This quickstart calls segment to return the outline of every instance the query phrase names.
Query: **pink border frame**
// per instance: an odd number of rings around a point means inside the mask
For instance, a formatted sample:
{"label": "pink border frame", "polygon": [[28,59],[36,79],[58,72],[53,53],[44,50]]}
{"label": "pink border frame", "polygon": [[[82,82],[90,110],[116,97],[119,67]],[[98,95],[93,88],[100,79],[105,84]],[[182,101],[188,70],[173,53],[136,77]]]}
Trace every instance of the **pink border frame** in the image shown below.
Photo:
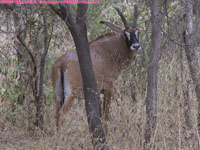
{"label": "pink border frame", "polygon": [[[53,4],[60,3],[62,2],[60,1],[56,1],[52,0],[53,1],[49,0],[51,1],[41,0],[39,0],[39,3],[49,3],[47,4],[51,3],[55,3]],[[65,0],[62,1],[63,2]]]}
{"label": "pink border frame", "polygon": [[78,0],[68,0],[68,3],[72,4],[79,3],[85,3],[89,4],[93,3],[98,4],[98,0],[93,1],[81,0],[76,1]]}
{"label": "pink border frame", "polygon": [[25,0],[27,1],[19,0],[0,0],[0,4],[13,3],[36,3],[36,0],[27,0],[29,1]]}
{"label": "pink border frame", "polygon": [[[39,0],[39,3],[65,3],[74,4],[79,3],[94,4],[98,4],[99,2],[99,0],[94,0],[90,1],[86,0],[64,0],[60,1],[50,0],[49,1],[43,0]],[[0,4],[3,3],[1,4],[5,3],[3,4],[8,3],[37,3],[36,0],[30,0],[26,1],[26,0],[25,1],[21,0],[0,0]]]}

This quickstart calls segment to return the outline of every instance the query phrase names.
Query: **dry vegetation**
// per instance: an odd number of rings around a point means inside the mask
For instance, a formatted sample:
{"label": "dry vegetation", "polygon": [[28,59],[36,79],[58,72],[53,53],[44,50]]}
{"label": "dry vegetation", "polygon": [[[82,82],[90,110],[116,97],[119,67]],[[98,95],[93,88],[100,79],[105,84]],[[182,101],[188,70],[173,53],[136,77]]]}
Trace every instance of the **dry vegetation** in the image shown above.
{"label": "dry vegetation", "polygon": [[[184,71],[183,73],[184,79],[181,79],[180,63],[176,56],[165,53],[165,57],[161,58],[158,85],[158,114],[157,127],[155,136],[152,140],[155,144],[156,149],[160,149],[171,150],[175,149],[190,150],[198,150],[198,142],[199,138],[197,132],[196,120],[197,106],[194,93],[188,72],[188,67],[184,57]],[[84,100],[76,101],[71,110],[67,116],[65,124],[62,133],[62,135],[58,140],[55,134],[54,111],[53,106],[49,106],[46,111],[45,127],[44,131],[34,128],[32,132],[29,130],[28,123],[19,116],[19,120],[16,119],[15,123],[9,122],[12,120],[7,119],[7,114],[2,112],[8,104],[5,100],[1,105],[1,121],[0,128],[1,126],[0,139],[0,148],[5,150],[18,149],[54,149],[55,144],[57,143],[61,149],[72,150],[83,149],[87,150],[92,149],[91,140],[88,129],[85,110],[84,109]],[[116,91],[111,104],[110,122],[108,124],[109,130],[107,138],[108,143],[111,149],[115,150],[128,149],[126,150],[138,149],[142,149],[143,145],[143,140],[145,120],[145,92],[140,92],[142,88],[137,78],[133,79],[130,75],[127,79],[126,70],[116,84]],[[191,128],[185,127],[184,111],[184,102],[182,86],[189,86],[189,96],[192,102],[190,118],[192,122]],[[126,85],[130,85],[129,81],[135,83],[136,101],[131,98],[131,89]],[[136,67],[134,63],[132,67]],[[22,111],[22,112],[26,113],[26,111]]]}
{"label": "dry vegetation", "polygon": [[[12,43],[4,33],[1,33],[0,41],[5,41],[0,43],[0,67],[1,71],[0,78],[0,150],[49,150],[54,149],[56,144],[62,150],[92,150],[91,138],[89,134],[84,102],[83,100],[76,100],[66,118],[61,137],[58,139],[55,131],[55,123],[54,116],[55,112],[51,81],[51,65],[56,58],[70,49],[74,49],[74,45],[67,32],[62,30],[66,27],[62,24],[57,26],[57,34],[61,35],[60,39],[52,43],[48,57],[46,69],[45,86],[45,122],[43,131],[37,128],[33,124],[33,117],[35,110],[34,104],[32,101],[33,98],[28,86],[25,94],[29,95],[29,100],[27,97],[23,106],[16,104],[17,84],[17,75],[19,70],[15,71],[17,65],[15,54],[15,50],[11,47]],[[161,150],[199,150],[199,139],[197,131],[197,104],[194,91],[193,86],[184,52],[179,46],[174,46],[173,48],[169,45],[163,48],[159,64],[158,89],[157,120],[157,126],[155,135],[152,140],[155,145],[154,149]],[[144,141],[145,115],[146,79],[147,60],[144,62],[144,56],[139,56],[136,62],[133,62],[132,66],[123,72],[116,84],[115,93],[112,99],[110,113],[110,120],[108,123],[108,132],[107,141],[111,150],[142,150]],[[188,90],[188,97],[191,102],[191,111],[189,117],[190,122],[189,125],[185,119],[184,93]],[[3,74],[3,70],[7,72],[7,75]],[[16,106],[15,112],[11,109]],[[2,85],[9,82],[9,85]],[[14,71],[14,77],[11,75]],[[149,46],[143,46],[146,48]],[[181,50],[183,54],[181,55]]]}

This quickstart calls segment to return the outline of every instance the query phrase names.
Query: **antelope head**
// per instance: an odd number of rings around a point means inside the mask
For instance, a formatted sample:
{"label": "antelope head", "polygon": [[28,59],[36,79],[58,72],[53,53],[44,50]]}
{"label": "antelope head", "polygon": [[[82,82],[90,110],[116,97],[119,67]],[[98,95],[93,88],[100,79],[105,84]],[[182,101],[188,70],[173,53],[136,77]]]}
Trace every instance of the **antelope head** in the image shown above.
{"label": "antelope head", "polygon": [[124,27],[122,27],[118,26],[106,21],[101,21],[99,22],[105,25],[115,32],[123,34],[125,38],[126,44],[129,49],[133,51],[136,51],[141,49],[141,47],[139,43],[139,30],[133,27],[132,27],[129,25],[128,24],[125,17],[119,8],[115,7],[114,8],[116,9],[124,24]]}

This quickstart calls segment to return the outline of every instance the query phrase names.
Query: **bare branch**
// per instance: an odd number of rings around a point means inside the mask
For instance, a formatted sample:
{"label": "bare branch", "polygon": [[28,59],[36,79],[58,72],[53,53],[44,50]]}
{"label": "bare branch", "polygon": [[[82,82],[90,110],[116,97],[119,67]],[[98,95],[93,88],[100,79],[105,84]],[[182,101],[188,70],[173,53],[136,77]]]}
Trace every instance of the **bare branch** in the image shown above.
{"label": "bare branch", "polygon": [[194,26],[193,21],[193,11],[192,0],[187,0],[186,3],[186,10],[187,14],[186,12],[187,23],[188,21],[187,26],[186,35],[191,35],[193,32],[194,27],[192,26]]}
{"label": "bare branch", "polygon": [[160,29],[162,32],[167,38],[168,39],[172,42],[182,47],[182,46],[186,46],[185,45],[178,42],[174,39],[173,39],[167,35],[167,34],[164,30],[163,31],[161,27]]}
{"label": "bare branch", "polygon": [[198,32],[200,28],[200,2],[197,0],[195,0],[194,13],[196,17],[195,22],[196,27],[196,31],[194,32]]}
{"label": "bare branch", "polygon": [[78,4],[78,6],[76,20],[77,25],[80,20],[85,20],[87,16],[88,10],[88,4],[83,4],[82,3]]}
{"label": "bare branch", "polygon": [[51,4],[49,5],[52,10],[62,19],[63,19],[70,30],[78,31],[77,28],[77,26],[74,20],[73,16],[70,11],[69,9],[69,5],[65,3],[66,4],[62,4],[58,5],[60,6],[60,9],[56,8],[55,6]]}
{"label": "bare branch", "polygon": [[18,40],[20,41],[25,48],[25,49],[28,53],[31,58],[32,61],[34,66],[34,71],[33,75],[35,76],[37,71],[37,68],[35,60],[33,54],[32,55],[31,50],[25,43],[21,38],[20,35],[21,33],[17,35]]}
{"label": "bare branch", "polygon": [[48,5],[59,17],[63,18],[60,16],[62,15],[60,9],[56,8],[54,5],[50,4]]}
{"label": "bare branch", "polygon": [[133,27],[136,28],[137,27],[138,13],[138,7],[136,2],[134,5],[134,10],[133,23]]}
{"label": "bare branch", "polygon": [[54,27],[54,25],[52,25],[51,32],[48,42],[48,48],[50,44],[50,42],[52,38]]}
{"label": "bare branch", "polygon": [[35,60],[32,53],[31,54],[31,50],[25,43],[18,34],[17,36],[18,40],[20,41],[27,51],[30,56],[33,63],[35,64]]}

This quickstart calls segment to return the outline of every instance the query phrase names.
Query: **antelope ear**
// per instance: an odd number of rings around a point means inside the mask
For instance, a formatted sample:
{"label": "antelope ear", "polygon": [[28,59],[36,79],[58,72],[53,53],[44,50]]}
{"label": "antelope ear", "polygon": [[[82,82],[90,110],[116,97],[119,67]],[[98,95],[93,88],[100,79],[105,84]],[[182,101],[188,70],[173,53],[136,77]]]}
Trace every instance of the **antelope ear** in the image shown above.
{"label": "antelope ear", "polygon": [[122,33],[123,31],[122,27],[118,26],[106,21],[100,21],[100,23],[105,25],[111,29],[112,30],[119,33]]}

